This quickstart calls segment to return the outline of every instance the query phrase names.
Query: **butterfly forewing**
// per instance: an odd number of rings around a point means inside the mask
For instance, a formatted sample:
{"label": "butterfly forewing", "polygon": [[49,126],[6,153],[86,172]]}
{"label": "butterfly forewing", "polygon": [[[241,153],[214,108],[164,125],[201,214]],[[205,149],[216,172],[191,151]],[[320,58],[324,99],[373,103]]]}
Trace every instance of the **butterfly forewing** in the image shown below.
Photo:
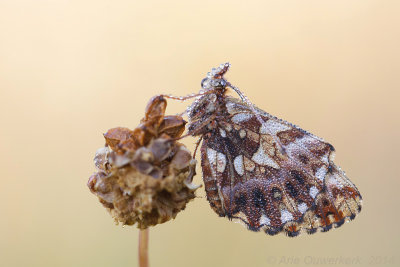
{"label": "butterfly forewing", "polygon": [[[203,139],[201,150],[201,162],[206,193],[211,206],[218,215],[241,221],[251,230],[256,231],[262,230],[271,235],[284,231],[288,236],[295,236],[302,232],[314,233],[318,230],[329,231],[333,226],[338,227],[346,221],[354,218],[361,209],[361,196],[357,189],[345,175],[343,171],[333,163],[334,149],[330,144],[296,126],[272,116],[251,104],[238,89],[229,84],[223,77],[230,64],[223,64],[218,68],[212,70],[202,82],[206,94],[198,98],[188,109],[189,131],[194,136],[200,135]],[[231,87],[241,96],[242,100],[226,96],[226,86]]]}

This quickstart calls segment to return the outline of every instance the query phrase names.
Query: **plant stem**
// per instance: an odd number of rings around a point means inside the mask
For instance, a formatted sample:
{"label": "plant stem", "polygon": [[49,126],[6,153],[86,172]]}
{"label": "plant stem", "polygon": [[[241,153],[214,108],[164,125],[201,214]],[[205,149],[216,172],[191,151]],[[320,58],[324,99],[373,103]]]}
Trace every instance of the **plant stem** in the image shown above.
{"label": "plant stem", "polygon": [[149,232],[149,228],[145,228],[147,229],[140,229],[139,236],[139,266],[142,267],[147,267],[149,266],[148,253]]}

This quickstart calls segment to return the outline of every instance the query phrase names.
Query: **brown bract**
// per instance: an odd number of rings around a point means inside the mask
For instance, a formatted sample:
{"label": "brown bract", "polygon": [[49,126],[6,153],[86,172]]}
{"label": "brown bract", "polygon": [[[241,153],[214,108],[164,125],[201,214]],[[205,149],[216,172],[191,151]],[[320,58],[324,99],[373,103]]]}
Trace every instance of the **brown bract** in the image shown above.
{"label": "brown bract", "polygon": [[100,201],[117,221],[127,225],[132,225],[136,223],[138,228],[143,229],[169,220],[176,217],[177,213],[184,209],[187,203],[195,197],[195,190],[199,187],[192,184],[192,179],[195,173],[196,162],[183,144],[175,141],[184,132],[186,122],[179,116],[165,116],[166,100],[159,95],[151,99],[146,108],[144,117],[138,127],[133,130],[127,128],[119,127],[108,130],[104,135],[106,142],[106,146],[98,150],[94,159],[97,172],[89,178],[88,185],[92,193],[98,196]]}

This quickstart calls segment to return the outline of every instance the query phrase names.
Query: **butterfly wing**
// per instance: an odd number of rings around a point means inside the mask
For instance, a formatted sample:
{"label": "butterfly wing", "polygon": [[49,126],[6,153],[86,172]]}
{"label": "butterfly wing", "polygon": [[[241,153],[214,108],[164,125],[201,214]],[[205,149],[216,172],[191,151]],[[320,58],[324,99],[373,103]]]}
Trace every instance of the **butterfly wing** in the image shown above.
{"label": "butterfly wing", "polygon": [[218,125],[213,131],[204,136],[204,140],[201,148],[203,176],[208,199],[213,209],[221,216],[226,216],[231,219],[238,219],[247,225],[249,229],[256,231],[263,230],[267,233],[272,235],[283,231],[290,236],[295,236],[303,231],[314,233],[319,229],[323,231],[328,231],[334,226],[338,227],[348,220],[353,219],[361,209],[361,196],[357,189],[345,175],[343,171],[333,163],[334,151],[333,147],[321,139],[291,124],[270,115],[261,110],[256,109],[257,116],[252,108],[237,99],[226,97],[226,111],[229,116],[223,116],[216,118]]}

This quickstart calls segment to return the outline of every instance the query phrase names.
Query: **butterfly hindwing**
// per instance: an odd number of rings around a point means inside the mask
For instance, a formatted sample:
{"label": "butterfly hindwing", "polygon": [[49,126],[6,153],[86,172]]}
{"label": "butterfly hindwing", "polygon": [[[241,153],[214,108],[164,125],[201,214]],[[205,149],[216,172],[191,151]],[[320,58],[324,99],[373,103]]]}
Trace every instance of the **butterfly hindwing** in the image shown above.
{"label": "butterfly hindwing", "polygon": [[240,101],[226,96],[226,110],[229,115],[218,119],[218,126],[212,131],[205,135],[201,150],[203,174],[208,200],[215,211],[221,216],[226,216],[232,219],[238,219],[246,224],[249,229],[256,231],[262,230],[271,235],[284,231],[290,236],[295,236],[303,231],[313,233],[318,230],[327,231],[334,226],[341,226],[346,219],[352,219],[359,211],[361,207],[361,197],[356,187],[348,180],[343,171],[336,167],[333,162],[334,150],[332,146],[321,139],[295,126],[274,117],[258,109],[258,118],[251,107]]}

